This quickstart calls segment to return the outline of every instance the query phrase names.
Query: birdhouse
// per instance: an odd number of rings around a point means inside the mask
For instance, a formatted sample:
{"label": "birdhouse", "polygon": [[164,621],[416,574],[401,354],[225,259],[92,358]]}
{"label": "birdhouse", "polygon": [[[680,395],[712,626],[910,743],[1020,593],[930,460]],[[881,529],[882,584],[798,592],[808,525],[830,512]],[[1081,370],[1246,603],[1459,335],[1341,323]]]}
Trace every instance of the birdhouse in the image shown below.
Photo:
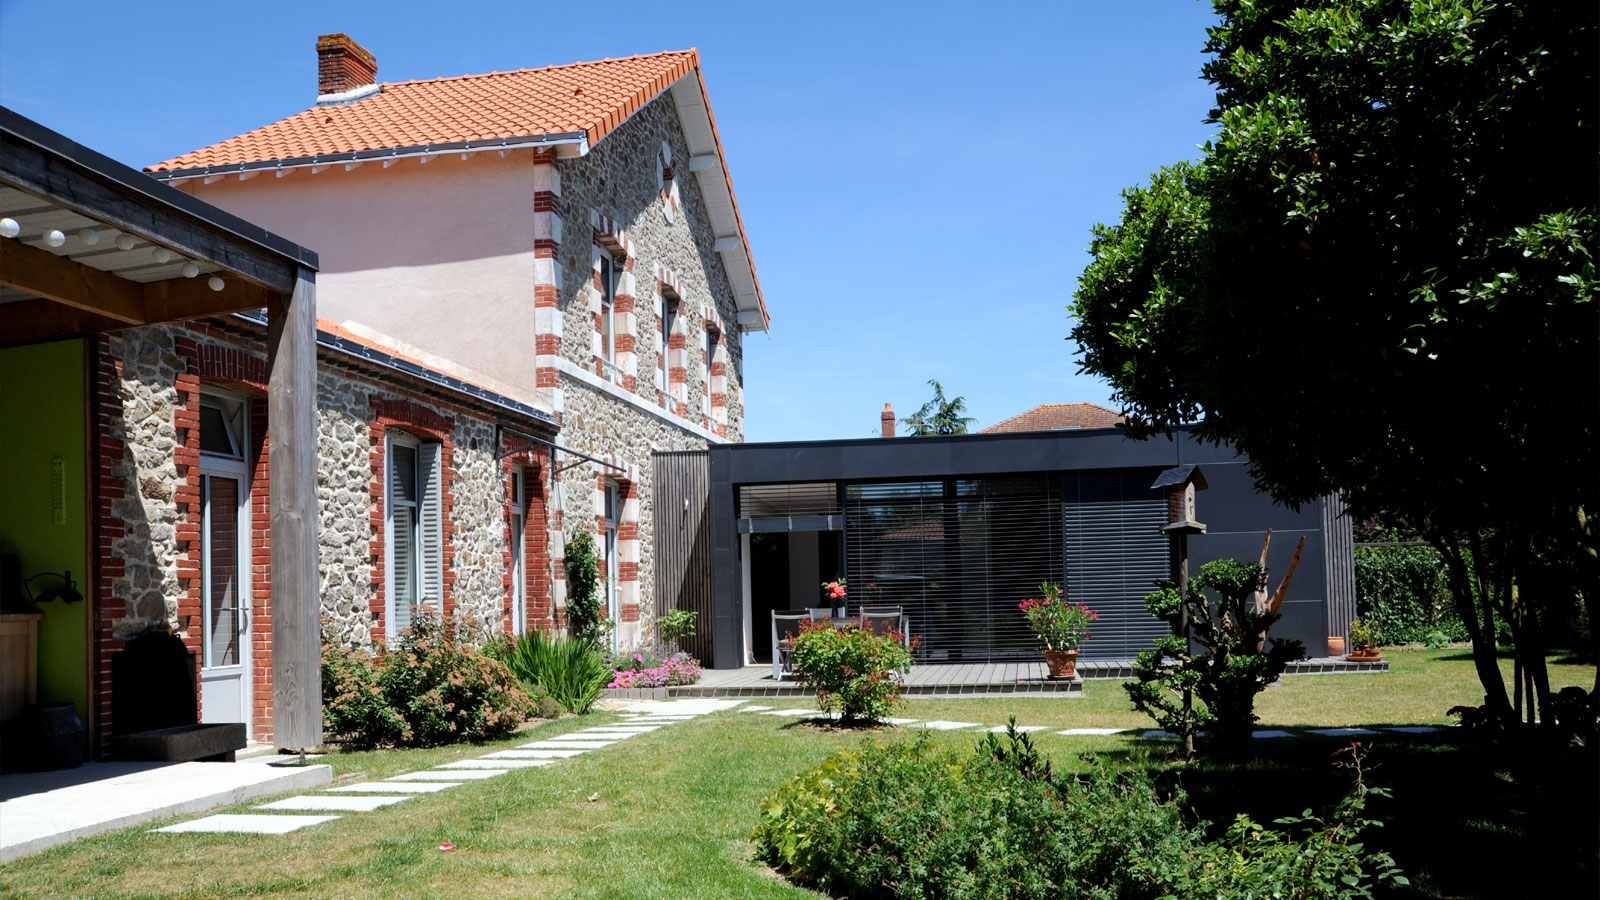
{"label": "birdhouse", "polygon": [[1152,485],[1152,489],[1161,489],[1167,493],[1168,505],[1168,523],[1161,528],[1163,533],[1176,535],[1201,534],[1206,533],[1206,526],[1196,519],[1196,492],[1207,489],[1208,485],[1198,466],[1193,464],[1186,464],[1163,471]]}

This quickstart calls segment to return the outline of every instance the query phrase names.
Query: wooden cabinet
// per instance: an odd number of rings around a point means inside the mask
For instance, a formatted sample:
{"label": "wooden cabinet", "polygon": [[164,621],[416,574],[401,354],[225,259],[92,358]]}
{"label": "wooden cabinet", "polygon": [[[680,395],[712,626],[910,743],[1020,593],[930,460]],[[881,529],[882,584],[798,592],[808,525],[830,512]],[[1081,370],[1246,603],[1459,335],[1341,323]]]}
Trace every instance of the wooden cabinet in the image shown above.
{"label": "wooden cabinet", "polygon": [[35,703],[37,698],[37,682],[38,624],[44,617],[42,613],[0,613],[0,725],[8,723],[26,706]]}

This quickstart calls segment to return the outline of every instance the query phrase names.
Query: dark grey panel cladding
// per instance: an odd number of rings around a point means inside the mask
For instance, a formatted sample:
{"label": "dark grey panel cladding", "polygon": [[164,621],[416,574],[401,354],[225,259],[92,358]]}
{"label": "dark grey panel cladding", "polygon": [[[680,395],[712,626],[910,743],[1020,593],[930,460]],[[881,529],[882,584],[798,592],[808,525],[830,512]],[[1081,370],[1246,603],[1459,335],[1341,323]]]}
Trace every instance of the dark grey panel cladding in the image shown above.
{"label": "dark grey panel cladding", "polygon": [[1347,513],[1347,507],[1339,495],[1329,495],[1323,499],[1322,520],[1325,553],[1328,561],[1327,632],[1329,636],[1347,636],[1349,623],[1356,617],[1356,596],[1354,562],[1353,522]]}
{"label": "dark grey panel cladding", "polygon": [[1052,476],[1003,477],[849,485],[846,489],[846,542],[852,604],[903,606],[913,635],[921,638],[920,660],[942,662],[1038,657],[1037,645],[1017,604],[1038,594],[1040,582],[1062,580],[1059,482]]}
{"label": "dark grey panel cladding", "polygon": [[1159,532],[1168,517],[1163,493],[1149,489],[1159,470],[1151,469],[1072,472],[1062,475],[1065,567],[1065,584],[1069,601],[1086,603],[1100,618],[1091,628],[1091,638],[1080,651],[1083,658],[1126,659],[1151,646],[1156,638],[1170,634],[1170,627],[1148,614],[1142,599],[1172,573],[1172,539]]}
{"label": "dark grey panel cladding", "polygon": [[704,450],[654,454],[653,477],[655,603],[657,619],[670,609],[683,609],[699,613],[695,637],[685,639],[683,649],[702,660],[712,660],[713,622],[710,522],[707,503],[709,492],[708,453]]}

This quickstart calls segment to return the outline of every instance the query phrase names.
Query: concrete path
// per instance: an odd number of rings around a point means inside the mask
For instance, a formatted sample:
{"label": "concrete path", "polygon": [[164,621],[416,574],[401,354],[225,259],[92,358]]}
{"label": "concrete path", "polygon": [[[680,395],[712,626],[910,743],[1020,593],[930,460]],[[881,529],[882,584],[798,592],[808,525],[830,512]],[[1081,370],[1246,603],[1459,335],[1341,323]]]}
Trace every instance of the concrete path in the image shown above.
{"label": "concrete path", "polygon": [[191,833],[195,832],[281,834],[338,819],[340,815],[283,815],[285,811],[333,811],[344,813],[370,812],[408,800],[415,794],[442,791],[469,782],[495,778],[516,769],[545,767],[683,722],[691,721],[705,714],[737,707],[743,700],[695,699],[633,704],[620,713],[627,721],[613,725],[599,726],[423,770],[396,775],[379,782],[364,782],[332,788],[318,794],[292,797],[255,807],[261,813],[216,815],[155,829],[151,833]]}
{"label": "concrete path", "polygon": [[76,769],[0,776],[0,864],[73,840],[153,820],[202,811],[267,796],[324,785],[332,780],[332,768],[326,764],[284,765],[293,758],[266,754],[229,763],[213,762],[160,763],[90,762]]}

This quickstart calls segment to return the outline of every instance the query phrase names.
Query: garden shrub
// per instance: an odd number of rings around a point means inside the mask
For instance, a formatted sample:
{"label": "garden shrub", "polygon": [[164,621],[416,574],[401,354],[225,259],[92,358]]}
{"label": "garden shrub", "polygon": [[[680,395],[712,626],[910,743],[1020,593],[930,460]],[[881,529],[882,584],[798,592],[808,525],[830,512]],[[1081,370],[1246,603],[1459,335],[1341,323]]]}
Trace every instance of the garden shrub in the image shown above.
{"label": "garden shrub", "polygon": [[1355,552],[1355,570],[1358,618],[1374,626],[1386,644],[1429,643],[1431,633],[1439,632],[1449,641],[1467,641],[1469,637],[1449,592],[1442,564],[1434,548],[1423,546],[1398,546],[1394,547],[1358,547]]}
{"label": "garden shrub", "polygon": [[515,638],[509,638],[497,645],[494,652],[523,683],[540,687],[554,703],[567,712],[578,714],[587,712],[611,678],[611,670],[598,650],[589,642],[534,630]]}
{"label": "garden shrub", "polygon": [[854,626],[835,628],[829,623],[817,623],[801,620],[799,634],[793,639],[792,658],[794,668],[806,689],[817,691],[819,703],[825,711],[838,711],[844,721],[877,720],[888,715],[900,698],[899,687],[895,674],[909,668],[913,663],[912,650],[903,645],[901,635],[892,629],[880,635]]}
{"label": "garden shrub", "polygon": [[842,897],[938,900],[1203,897],[1365,898],[1373,878],[1405,883],[1386,854],[1367,854],[1355,838],[1368,821],[1360,817],[1367,792],[1360,784],[1327,822],[1306,816],[1284,823],[1307,831],[1300,839],[1240,819],[1220,843],[1207,843],[1204,822],[1185,822],[1182,793],[1164,800],[1144,773],[1094,769],[1076,778],[1055,775],[1027,737],[1011,730],[1004,740],[990,734],[969,753],[936,749],[928,739],[839,753],[787,783],[763,801],[753,836],[758,856],[794,881]]}
{"label": "garden shrub", "polygon": [[325,729],[355,747],[400,746],[431,746],[465,740],[483,740],[504,735],[540,711],[538,706],[504,664],[457,640],[457,624],[423,608],[393,646],[370,653],[362,649],[346,647],[325,636],[322,649],[322,686]]}

